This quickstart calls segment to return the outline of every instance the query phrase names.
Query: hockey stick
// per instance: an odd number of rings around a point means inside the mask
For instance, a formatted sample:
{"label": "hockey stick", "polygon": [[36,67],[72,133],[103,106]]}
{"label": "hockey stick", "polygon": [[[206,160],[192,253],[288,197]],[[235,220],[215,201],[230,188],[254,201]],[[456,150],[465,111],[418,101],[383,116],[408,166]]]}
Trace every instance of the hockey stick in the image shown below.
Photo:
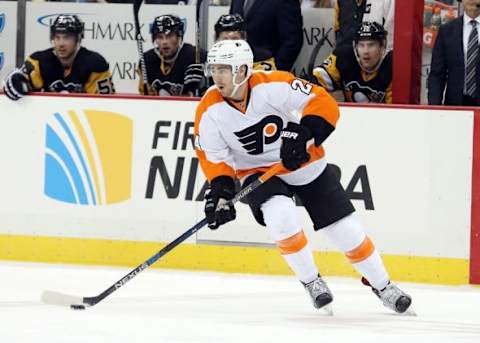
{"label": "hockey stick", "polygon": [[135,0],[133,3],[133,9],[135,29],[135,37],[137,44],[137,50],[139,55],[140,63],[140,67],[142,74],[143,79],[144,95],[148,95],[148,82],[145,62],[144,58],[143,43],[143,38],[141,32],[139,21],[139,16],[138,18],[140,8],[144,0]]}
{"label": "hockey stick", "polygon": [[196,33],[195,39],[196,37],[195,56],[195,63],[198,64],[200,63],[200,43],[201,39],[200,24],[200,14],[201,6],[203,1],[201,0],[197,0],[196,7],[196,18],[195,16],[196,24],[196,30],[195,35]]}
{"label": "hockey stick", "polygon": [[[195,33],[195,63],[200,65],[201,61],[201,47],[202,35],[200,21],[200,15],[205,13],[203,11],[209,11],[208,10],[208,5],[207,3],[207,8],[204,7],[202,11],[203,0],[197,0],[196,5],[196,14],[195,18],[196,22]],[[200,90],[197,88],[194,93],[195,96],[200,96]]]}
{"label": "hockey stick", "polygon": [[[84,297],[71,295],[53,291],[43,291],[41,298],[44,303],[53,305],[68,306],[72,309],[81,310],[95,305],[120,288],[143,271],[153,264],[163,256],[195,233],[207,224],[207,219],[205,218],[160,250],[154,255],[131,271],[97,296],[89,297]],[[273,176],[277,174],[283,169],[283,165],[279,163],[270,168],[256,180],[248,185],[237,193],[231,201],[234,204],[244,198],[250,193]]]}
{"label": "hockey stick", "polygon": [[315,78],[313,74],[314,64],[320,49],[322,48],[325,42],[328,38],[328,34],[332,31],[332,28],[330,28],[318,42],[312,50],[307,66],[307,76],[309,81],[314,80],[315,80]]}

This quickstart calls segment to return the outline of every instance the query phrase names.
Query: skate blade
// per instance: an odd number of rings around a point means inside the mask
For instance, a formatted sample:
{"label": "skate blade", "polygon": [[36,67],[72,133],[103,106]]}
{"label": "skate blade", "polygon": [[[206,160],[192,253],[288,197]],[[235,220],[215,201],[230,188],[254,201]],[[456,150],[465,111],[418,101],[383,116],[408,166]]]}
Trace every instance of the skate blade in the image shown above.
{"label": "skate blade", "polygon": [[417,313],[412,309],[410,308],[405,311],[406,312],[399,314],[402,316],[406,316],[417,317]]}

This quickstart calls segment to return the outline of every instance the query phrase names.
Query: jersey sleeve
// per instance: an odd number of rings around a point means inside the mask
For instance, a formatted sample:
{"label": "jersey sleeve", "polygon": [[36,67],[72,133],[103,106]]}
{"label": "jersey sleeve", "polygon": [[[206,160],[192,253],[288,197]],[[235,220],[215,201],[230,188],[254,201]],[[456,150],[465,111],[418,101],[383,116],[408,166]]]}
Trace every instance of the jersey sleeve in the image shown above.
{"label": "jersey sleeve", "polygon": [[41,73],[39,60],[35,58],[35,55],[31,55],[26,59],[24,64],[21,69],[23,73],[25,73],[28,77],[33,90],[36,91],[40,91],[44,86],[44,80]]}
{"label": "jersey sleeve", "polygon": [[230,159],[231,154],[228,145],[222,136],[212,115],[210,106],[214,103],[215,99],[211,92],[207,92],[202,99],[197,108],[194,128],[195,136],[195,150],[202,169],[209,182],[220,176],[227,176],[235,178],[235,172]]}
{"label": "jersey sleeve", "polygon": [[[274,98],[282,99],[283,103],[277,104],[290,112],[296,112],[301,114],[301,118],[300,123],[308,128],[312,133],[316,146],[320,146],[323,142],[334,130],[339,117],[339,108],[334,98],[323,88],[319,86],[298,78],[289,73],[283,72],[273,72],[273,77],[283,79],[282,88],[274,92]],[[275,104],[275,100],[271,97],[270,101]],[[281,98],[277,94],[285,94]]]}
{"label": "jersey sleeve", "polygon": [[260,61],[254,62],[253,67],[254,70],[269,71],[277,70],[274,57],[273,57]]}
{"label": "jersey sleeve", "polygon": [[393,102],[392,89],[392,83],[391,81],[386,90],[386,94],[385,103],[390,104],[394,103]]}
{"label": "jersey sleeve", "polygon": [[[275,98],[283,99],[283,104],[279,104],[291,112],[300,112],[302,119],[307,116],[312,116],[320,118],[334,128],[339,117],[339,110],[338,105],[331,95],[323,88],[317,85],[308,82],[300,78],[296,78],[293,74],[285,72],[274,72],[278,74],[278,76],[274,76],[283,79],[282,93],[286,93],[284,97],[275,96]],[[273,102],[276,100],[272,99],[270,100]]]}
{"label": "jersey sleeve", "polygon": [[89,60],[88,61],[92,69],[88,78],[84,86],[86,92],[92,94],[114,94],[115,91],[112,79],[112,75],[109,69],[109,65],[107,61],[100,54],[96,53],[92,53],[88,56]]}
{"label": "jersey sleeve", "polygon": [[328,91],[331,92],[335,90],[340,89],[341,81],[341,74],[336,65],[337,61],[337,56],[333,52],[321,65],[313,69],[313,73],[319,85],[320,85]]}
{"label": "jersey sleeve", "polygon": [[[143,73],[140,67],[139,66],[136,71],[139,77],[138,91],[140,95],[144,95],[144,82]],[[148,91],[148,95],[158,95],[158,94],[154,88],[149,84],[147,86]],[[140,61],[139,64],[137,65],[140,65]]]}

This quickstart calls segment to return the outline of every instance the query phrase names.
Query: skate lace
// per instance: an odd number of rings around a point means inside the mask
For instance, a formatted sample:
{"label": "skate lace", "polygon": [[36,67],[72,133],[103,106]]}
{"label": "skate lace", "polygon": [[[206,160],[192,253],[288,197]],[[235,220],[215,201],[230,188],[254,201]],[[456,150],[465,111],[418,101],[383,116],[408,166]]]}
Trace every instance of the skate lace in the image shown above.
{"label": "skate lace", "polygon": [[305,285],[305,286],[312,297],[315,298],[320,294],[326,293],[330,293],[330,291],[328,287],[324,281],[320,278],[319,278],[315,280]]}
{"label": "skate lace", "polygon": [[388,284],[385,289],[379,292],[379,296],[384,304],[390,306],[390,307],[394,307],[397,300],[403,295],[405,295],[399,288],[392,284]]}

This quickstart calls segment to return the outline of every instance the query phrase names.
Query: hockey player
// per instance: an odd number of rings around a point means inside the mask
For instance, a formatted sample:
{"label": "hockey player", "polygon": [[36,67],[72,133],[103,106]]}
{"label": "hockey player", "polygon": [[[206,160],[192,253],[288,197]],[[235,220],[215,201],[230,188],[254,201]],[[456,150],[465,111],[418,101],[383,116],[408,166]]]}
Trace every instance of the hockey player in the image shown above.
{"label": "hockey player", "polygon": [[[224,39],[237,40],[246,40],[247,36],[244,20],[240,14],[225,14],[220,16],[214,27],[215,31],[215,41],[226,40]],[[264,71],[276,70],[275,60],[271,53],[265,49],[259,48],[253,49],[254,57],[254,70],[266,70]]]}
{"label": "hockey player", "polygon": [[375,295],[379,297],[385,306],[399,313],[405,312],[411,304],[411,298],[390,281],[380,256],[372,241],[365,233],[362,224],[353,216],[354,208],[341,185],[326,161],[322,144],[333,131],[339,116],[339,109],[334,99],[322,88],[297,78],[290,73],[281,71],[265,72],[253,71],[253,54],[248,44],[241,40],[218,41],[207,54],[207,73],[211,74],[215,83],[202,98],[197,108],[195,123],[195,143],[197,156],[210,185],[205,195],[205,212],[209,228],[214,229],[236,218],[235,208],[229,201],[235,196],[235,177],[246,186],[272,165],[281,161],[284,167],[282,172],[268,181],[248,196],[249,205],[257,222],[265,226],[288,264],[307,290],[316,308],[321,308],[333,301],[333,296],[317,269],[292,196],[298,196],[307,210],[316,230],[322,230],[343,252],[358,272],[369,282]]}
{"label": "hockey player", "polygon": [[[203,65],[195,63],[195,47],[190,44],[183,41],[185,30],[184,22],[176,15],[169,14],[165,15],[157,16],[152,23],[150,31],[154,48],[147,51],[144,55],[148,83],[148,94],[166,96],[194,95],[198,90],[200,93],[205,86],[205,78]],[[140,76],[139,85],[139,90],[140,94],[144,94],[144,82],[142,73],[139,71]]]}
{"label": "hockey player", "polygon": [[392,51],[386,51],[386,44],[387,34],[382,25],[375,22],[363,22],[357,31],[354,39],[353,46],[345,46],[337,48],[334,51],[322,64],[313,70],[313,74],[319,84],[330,92],[336,90],[343,90],[346,101],[364,103],[370,102],[377,103],[392,103]]}
{"label": "hockey player", "polygon": [[4,92],[11,100],[17,100],[24,96],[31,91],[106,94],[115,93],[112,81],[112,76],[109,70],[109,65],[99,53],[89,50],[81,46],[81,42],[84,35],[84,23],[75,15],[61,15],[57,16],[50,28],[50,37],[52,48],[36,52],[28,57],[22,67],[11,72],[4,81]]}

